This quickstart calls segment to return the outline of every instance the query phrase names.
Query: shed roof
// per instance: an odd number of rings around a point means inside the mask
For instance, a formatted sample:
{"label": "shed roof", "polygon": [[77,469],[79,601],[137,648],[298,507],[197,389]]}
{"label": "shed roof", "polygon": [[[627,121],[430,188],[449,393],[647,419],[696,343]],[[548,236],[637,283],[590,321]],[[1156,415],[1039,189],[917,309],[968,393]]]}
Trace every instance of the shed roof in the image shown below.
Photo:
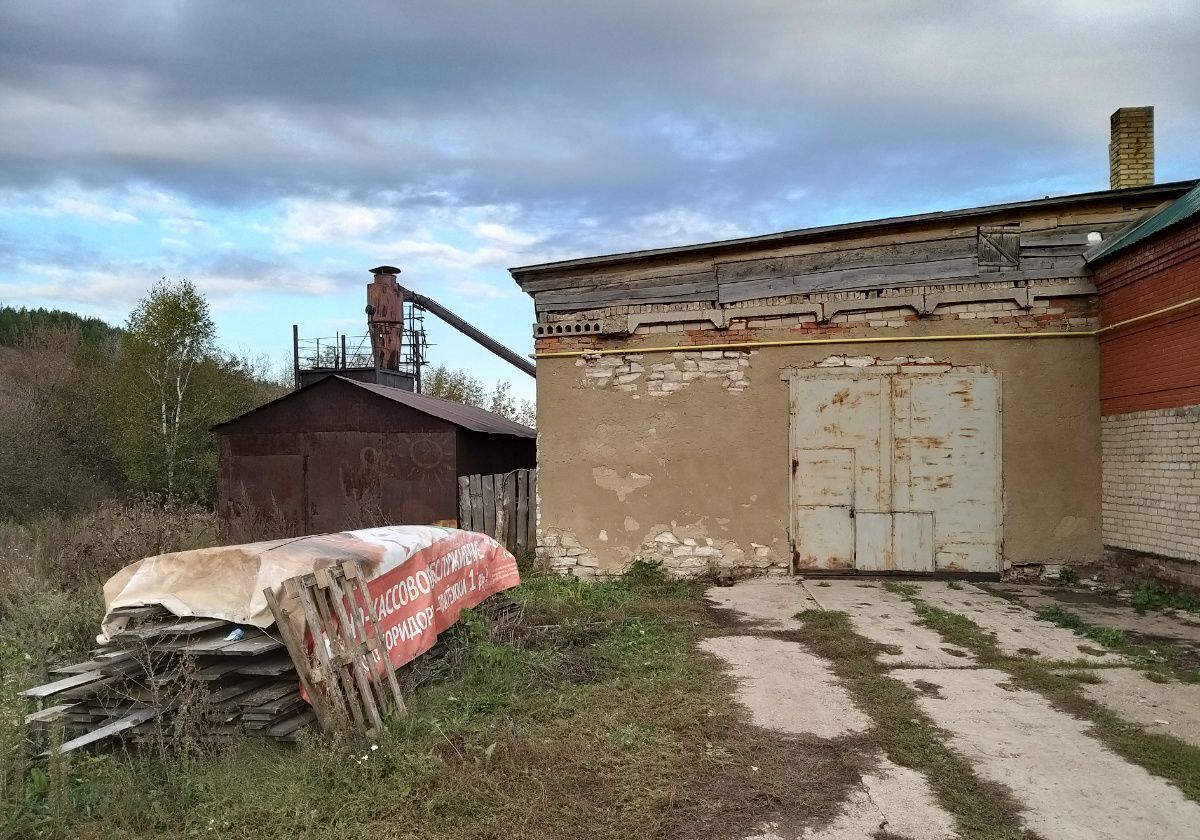
{"label": "shed roof", "polygon": [[1094,263],[1111,257],[1135,244],[1153,236],[1200,213],[1200,183],[1167,206],[1156,212],[1110,241],[1102,244],[1095,251],[1085,255],[1088,262]]}
{"label": "shed roof", "polygon": [[319,388],[325,383],[334,380],[368,391],[380,397],[446,421],[470,431],[488,434],[498,434],[529,438],[536,438],[536,430],[489,411],[473,406],[392,387],[360,382],[341,376],[333,375],[314,384],[294,391],[213,427],[213,430],[220,430],[267,407]]}
{"label": "shed roof", "polygon": [[539,274],[568,270],[591,269],[649,259],[688,256],[702,257],[707,254],[798,244],[809,241],[827,241],[909,226],[924,226],[1004,215],[1016,211],[1037,208],[1064,208],[1076,205],[1088,205],[1116,199],[1152,199],[1171,200],[1200,185],[1200,181],[1191,180],[1134,188],[1099,191],[947,211],[942,211],[799,229],[763,235],[695,244],[604,255],[509,268],[518,284]]}

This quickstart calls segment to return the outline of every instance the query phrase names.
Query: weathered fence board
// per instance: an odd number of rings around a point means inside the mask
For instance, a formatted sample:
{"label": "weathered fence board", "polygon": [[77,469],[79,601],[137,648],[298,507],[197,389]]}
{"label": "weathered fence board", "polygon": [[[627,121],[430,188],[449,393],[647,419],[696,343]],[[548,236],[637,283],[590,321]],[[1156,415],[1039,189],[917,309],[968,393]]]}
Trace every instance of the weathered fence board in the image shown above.
{"label": "weathered fence board", "polygon": [[[263,591],[319,724],[326,732],[349,726],[374,738],[383,730],[383,715],[390,711],[398,715],[405,714],[405,703],[378,629],[378,617],[365,583],[354,563],[345,563],[340,567],[321,568],[310,574],[284,580],[278,592],[269,587]],[[315,641],[311,648],[292,632],[291,611],[301,611]],[[364,609],[360,610],[355,602],[356,594]]]}
{"label": "weathered fence board", "polygon": [[522,469],[503,474],[463,476],[458,479],[459,497],[459,528],[485,533],[501,542],[513,553],[532,548],[536,537],[536,471]]}

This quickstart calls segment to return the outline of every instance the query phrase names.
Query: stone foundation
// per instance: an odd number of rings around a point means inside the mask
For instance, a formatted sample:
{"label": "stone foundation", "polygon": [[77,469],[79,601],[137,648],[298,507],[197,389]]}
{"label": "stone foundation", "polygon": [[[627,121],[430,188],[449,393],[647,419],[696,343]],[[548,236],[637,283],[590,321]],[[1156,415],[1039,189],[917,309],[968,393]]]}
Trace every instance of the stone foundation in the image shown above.
{"label": "stone foundation", "polygon": [[[633,559],[660,564],[667,573],[676,577],[689,578],[724,570],[744,575],[770,573],[786,573],[789,569],[789,562],[764,544],[751,543],[746,549],[729,540],[714,539],[703,535],[702,528],[673,525],[653,527]],[[563,529],[549,528],[538,532],[538,556],[553,573],[589,579],[620,575],[624,570],[603,571],[593,553],[580,543],[575,534]]]}
{"label": "stone foundation", "polygon": [[1104,580],[1126,587],[1132,587],[1150,581],[1158,582],[1168,589],[1186,590],[1200,596],[1200,563],[1192,562],[1118,548],[1106,547],[1100,569],[1101,576]]}

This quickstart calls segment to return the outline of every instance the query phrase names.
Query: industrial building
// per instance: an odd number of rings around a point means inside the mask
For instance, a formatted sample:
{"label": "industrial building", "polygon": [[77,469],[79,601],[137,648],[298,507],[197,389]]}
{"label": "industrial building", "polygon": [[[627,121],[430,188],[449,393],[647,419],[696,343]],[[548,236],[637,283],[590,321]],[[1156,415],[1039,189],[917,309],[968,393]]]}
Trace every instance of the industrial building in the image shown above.
{"label": "industrial building", "polygon": [[1100,314],[1100,371],[1103,472],[1103,530],[1107,566],[1142,576],[1147,575],[1200,590],[1200,187],[1195,188],[1088,257],[1098,286]]}
{"label": "industrial building", "polygon": [[534,468],[536,460],[536,431],[482,408],[420,394],[422,367],[428,362],[421,318],[427,310],[531,376],[535,366],[430,299],[397,285],[398,268],[379,266],[367,288],[367,336],[301,340],[298,328],[293,329],[296,390],[215,427],[219,466],[218,513],[223,536],[229,541],[330,532],[368,526],[424,524],[456,525],[458,514],[457,477]]}
{"label": "industrial building", "polygon": [[1154,185],[1152,141],[1146,109],[1121,109],[1112,123],[1112,190],[801,230],[763,236],[513,268],[513,277],[534,301],[539,435],[539,552],[555,570],[587,577],[618,572],[635,559],[657,560],[681,575],[718,567],[822,573],[935,572],[995,576],[1008,570],[1096,562],[1103,556],[1101,434],[1101,312],[1090,255],[1194,188],[1195,182]]}

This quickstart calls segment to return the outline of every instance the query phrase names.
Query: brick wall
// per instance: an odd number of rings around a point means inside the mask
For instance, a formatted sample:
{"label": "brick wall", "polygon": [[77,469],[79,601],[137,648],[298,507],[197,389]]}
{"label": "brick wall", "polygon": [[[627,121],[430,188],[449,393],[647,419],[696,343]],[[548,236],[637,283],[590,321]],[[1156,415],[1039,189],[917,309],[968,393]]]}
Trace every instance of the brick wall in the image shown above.
{"label": "brick wall", "polygon": [[[1103,474],[1103,528],[1105,546],[1200,563],[1200,305],[1191,304],[1168,313],[1102,332],[1100,342]],[[1200,297],[1200,219],[1138,245],[1099,265],[1096,275],[1102,325],[1107,327]],[[1126,563],[1134,555],[1117,554]]]}
{"label": "brick wall", "polygon": [[1200,562],[1200,405],[1186,408],[1161,409],[1104,416],[1102,420],[1103,478],[1102,508],[1104,541],[1108,546]]}
{"label": "brick wall", "polygon": [[[1200,404],[1200,305],[1192,305],[1143,321],[1107,331],[1100,336],[1102,413],[1109,414]],[[1106,327],[1200,297],[1200,219],[1191,224],[1133,247],[1097,267],[1096,282],[1100,297],[1101,326]]]}

